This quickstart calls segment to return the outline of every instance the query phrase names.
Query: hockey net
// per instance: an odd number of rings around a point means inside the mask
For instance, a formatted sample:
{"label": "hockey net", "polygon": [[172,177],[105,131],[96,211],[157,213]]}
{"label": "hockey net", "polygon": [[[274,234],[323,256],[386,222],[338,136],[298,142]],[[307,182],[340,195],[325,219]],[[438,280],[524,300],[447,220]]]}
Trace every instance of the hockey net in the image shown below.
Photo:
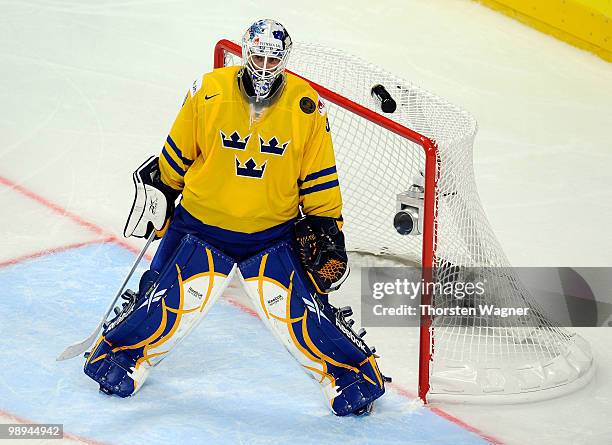
{"label": "hockey net", "polygon": [[[572,390],[588,381],[594,367],[588,342],[553,323],[514,274],[487,220],[476,189],[472,158],[472,148],[478,125],[469,113],[403,79],[341,51],[310,44],[294,44],[287,69],[309,81],[326,101],[344,204],[345,230],[348,250],[393,256],[422,265],[425,279],[434,282],[447,282],[475,268],[489,280],[488,292],[477,301],[466,302],[472,305],[484,302],[501,307],[530,307],[530,317],[484,317],[448,316],[422,317],[420,331],[419,376],[419,395],[422,399],[475,401],[500,403],[549,398]],[[422,235],[400,235],[393,226],[397,194],[413,188],[415,183],[423,188]],[[240,64],[240,46],[223,39],[215,47],[215,67]],[[375,84],[382,84],[398,104],[396,112],[384,115],[370,93]],[[422,295],[422,303],[440,307],[451,304],[449,299],[435,293]]]}

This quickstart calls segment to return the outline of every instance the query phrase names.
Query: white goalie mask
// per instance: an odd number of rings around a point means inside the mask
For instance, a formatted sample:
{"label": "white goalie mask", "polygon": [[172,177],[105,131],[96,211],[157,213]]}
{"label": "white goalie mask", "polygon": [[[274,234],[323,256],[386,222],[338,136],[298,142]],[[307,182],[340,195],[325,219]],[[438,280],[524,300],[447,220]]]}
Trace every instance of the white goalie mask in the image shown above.
{"label": "white goalie mask", "polygon": [[263,19],[256,22],[247,29],[242,40],[242,51],[243,63],[252,84],[256,101],[267,99],[273,95],[279,90],[282,83],[277,82],[278,76],[283,76],[280,80],[284,82],[284,73],[292,45],[291,38],[282,24],[270,19]]}

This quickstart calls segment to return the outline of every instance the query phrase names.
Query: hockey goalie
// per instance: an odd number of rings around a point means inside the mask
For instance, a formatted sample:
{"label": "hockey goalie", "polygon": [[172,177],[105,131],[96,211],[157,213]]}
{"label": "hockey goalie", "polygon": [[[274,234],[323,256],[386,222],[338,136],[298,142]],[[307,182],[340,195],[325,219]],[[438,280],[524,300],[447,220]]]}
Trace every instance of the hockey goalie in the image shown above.
{"label": "hockey goalie", "polygon": [[123,307],[104,326],[102,334],[87,356],[84,372],[99,384],[101,391],[123,397],[131,396],[142,387],[148,374],[204,317],[234,276],[239,278],[265,324],[305,370],[319,383],[335,415],[368,414],[374,401],[384,394],[386,378],[379,371],[374,353],[351,328],[349,308],[336,309],[329,301],[329,293],[339,288],[349,273],[342,229],[342,202],[326,108],[310,84],[284,70],[293,44],[284,26],[272,20],[259,20],[247,29],[242,40],[243,66],[219,68],[198,78],[189,90],[159,156],[148,159],[134,174],[136,197],[125,228],[125,236],[162,238],[149,270],[141,276],[138,292],[125,291]]}

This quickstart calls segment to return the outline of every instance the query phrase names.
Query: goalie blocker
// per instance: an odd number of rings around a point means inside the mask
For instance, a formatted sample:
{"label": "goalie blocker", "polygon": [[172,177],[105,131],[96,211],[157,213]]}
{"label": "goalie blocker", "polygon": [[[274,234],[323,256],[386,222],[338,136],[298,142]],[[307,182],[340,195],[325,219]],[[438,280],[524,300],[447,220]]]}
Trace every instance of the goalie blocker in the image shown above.
{"label": "goalie blocker", "polygon": [[203,318],[214,302],[223,293],[236,269],[248,294],[265,324],[307,372],[320,384],[333,412],[337,415],[360,414],[369,412],[373,401],[384,394],[386,378],[379,372],[374,353],[361,338],[366,331],[356,334],[351,328],[352,320],[345,320],[351,313],[350,308],[337,309],[328,303],[326,295],[316,292],[301,266],[291,242],[283,241],[238,264],[231,258],[205,242],[188,234],[181,242],[177,251],[147,292],[140,296],[132,295],[122,311],[107,326],[85,363],[85,373],[99,383],[102,391],[124,397],[130,396],[140,389],[151,368],[160,362],[180,340],[186,336]]}

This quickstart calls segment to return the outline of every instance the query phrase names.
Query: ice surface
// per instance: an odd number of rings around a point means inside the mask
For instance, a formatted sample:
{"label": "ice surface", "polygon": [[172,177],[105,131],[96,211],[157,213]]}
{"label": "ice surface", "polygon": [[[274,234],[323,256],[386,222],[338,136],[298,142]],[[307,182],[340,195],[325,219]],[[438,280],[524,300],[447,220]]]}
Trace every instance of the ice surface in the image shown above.
{"label": "ice surface", "polygon": [[108,289],[119,283],[134,257],[130,252],[114,244],[105,244],[75,249],[0,269],[0,282],[5,300],[0,318],[0,349],[2,353],[3,372],[0,376],[0,397],[2,408],[16,415],[43,422],[63,423],[66,430],[79,436],[119,444],[132,444],[139,441],[150,443],[288,443],[298,438],[299,443],[321,444],[341,440],[345,444],[381,443],[394,444],[410,438],[411,443],[474,444],[487,443],[482,438],[414,403],[408,398],[392,390],[376,407],[376,413],[366,418],[337,418],[329,411],[317,384],[309,378],[255,316],[224,301],[217,303],[200,327],[157,367],[137,396],[125,400],[97,393],[97,385],[82,373],[83,360],[57,362],[53,359],[63,346],[88,333],[108,303]]}
{"label": "ice surface", "polygon": [[[485,210],[513,265],[610,266],[612,262],[612,196],[611,177],[612,66],[596,57],[544,35],[467,0],[337,1],[312,0],[305,6],[285,1],[219,2],[29,0],[0,2],[0,96],[2,100],[0,169],[0,220],[4,237],[0,244],[0,262],[99,239],[101,235],[6,185],[14,182],[111,233],[119,235],[132,199],[131,173],[146,156],[158,152],[188,87],[197,75],[212,68],[212,47],[219,38],[236,38],[255,19],[270,15],[285,23],[296,40],[311,41],[344,49],[412,81],[473,112],[481,126],[474,150],[476,177]],[[612,335],[604,329],[582,329],[580,333],[591,342],[598,365],[596,376],[586,388],[565,398],[528,405],[499,407],[441,406],[465,423],[461,428],[400,395],[416,390],[416,330],[404,329],[369,329],[367,338],[381,352],[381,368],[398,382],[369,419],[336,419],[327,412],[318,393],[253,316],[221,301],[191,339],[182,344],[185,354],[171,357],[153,373],[146,387],[135,398],[124,401],[102,397],[81,371],[81,362],[54,363],[54,357],[63,347],[90,333],[134,256],[116,245],[94,245],[0,268],[2,291],[0,298],[0,418],[9,419],[11,414],[38,421],[63,421],[71,433],[114,443],[133,441],[137,435],[158,443],[174,431],[176,441],[216,443],[307,441],[450,443],[478,443],[478,436],[466,432],[467,424],[504,443],[579,444],[612,443],[612,358],[609,353]],[[356,303],[360,276],[357,269],[335,299],[338,304]],[[239,292],[232,288],[231,300],[243,301]],[[120,438],[113,421],[122,426]]]}

